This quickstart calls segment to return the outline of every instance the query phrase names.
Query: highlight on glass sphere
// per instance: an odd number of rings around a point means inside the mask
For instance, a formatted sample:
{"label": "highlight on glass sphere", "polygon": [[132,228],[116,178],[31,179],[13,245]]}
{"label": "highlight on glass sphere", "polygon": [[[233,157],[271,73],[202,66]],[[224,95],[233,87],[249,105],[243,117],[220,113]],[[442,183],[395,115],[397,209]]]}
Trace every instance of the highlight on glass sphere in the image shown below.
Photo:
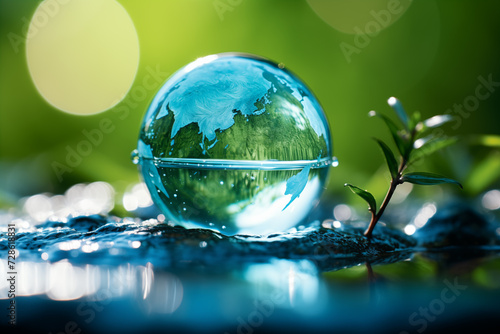
{"label": "highlight on glass sphere", "polygon": [[317,203],[324,187],[332,164],[337,164],[332,154],[329,126],[321,106],[307,87],[294,75],[281,66],[263,58],[247,54],[223,53],[200,58],[182,68],[170,77],[155,96],[146,113],[141,128],[137,148],[132,155],[133,162],[137,163],[154,202],[167,219],[187,227],[202,227],[217,230],[225,234],[261,234],[281,232],[300,223]]}

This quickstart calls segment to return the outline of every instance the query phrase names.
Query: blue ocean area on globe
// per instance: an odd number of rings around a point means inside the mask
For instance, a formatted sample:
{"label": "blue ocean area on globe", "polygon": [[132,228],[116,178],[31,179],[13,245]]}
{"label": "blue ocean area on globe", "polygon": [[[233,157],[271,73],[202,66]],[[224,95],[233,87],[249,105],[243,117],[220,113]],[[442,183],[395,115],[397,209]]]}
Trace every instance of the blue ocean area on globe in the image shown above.
{"label": "blue ocean area on globe", "polygon": [[145,115],[139,137],[138,146],[133,158],[138,163],[144,180],[155,203],[168,220],[189,227],[203,227],[217,230],[225,234],[263,234],[283,231],[302,222],[317,203],[326,183],[330,167],[335,160],[332,156],[330,129],[320,104],[311,92],[297,77],[282,66],[263,58],[245,54],[226,53],[207,56],[190,63],[171,76],[155,96]]}

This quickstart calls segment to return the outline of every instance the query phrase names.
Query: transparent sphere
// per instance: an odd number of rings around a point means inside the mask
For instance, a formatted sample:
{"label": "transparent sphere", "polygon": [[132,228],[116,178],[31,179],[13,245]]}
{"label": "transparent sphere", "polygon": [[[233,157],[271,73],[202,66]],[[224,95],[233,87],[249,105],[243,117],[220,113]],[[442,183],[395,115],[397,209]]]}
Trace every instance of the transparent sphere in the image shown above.
{"label": "transparent sphere", "polygon": [[316,98],[300,80],[281,66],[262,58],[243,54],[217,54],[198,59],[179,70],[159,90],[148,109],[141,128],[137,149],[133,154],[133,160],[138,163],[144,180],[155,203],[167,218],[187,227],[202,227],[214,229],[226,234],[262,234],[282,231],[299,223],[317,203],[326,181],[332,162],[331,140],[327,120]]}

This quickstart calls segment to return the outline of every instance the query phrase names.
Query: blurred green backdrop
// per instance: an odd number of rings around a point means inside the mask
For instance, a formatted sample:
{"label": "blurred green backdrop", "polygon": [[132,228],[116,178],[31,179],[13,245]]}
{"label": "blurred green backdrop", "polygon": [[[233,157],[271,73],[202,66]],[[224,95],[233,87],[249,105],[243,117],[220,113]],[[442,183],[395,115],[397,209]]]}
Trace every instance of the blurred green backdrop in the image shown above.
{"label": "blurred green backdrop", "polygon": [[[109,182],[120,191],[139,180],[138,168],[130,162],[130,153],[135,147],[142,117],[157,88],[148,90],[145,97],[131,94],[153,70],[165,78],[181,67],[199,57],[215,53],[235,51],[257,54],[285,64],[287,68],[296,73],[316,94],[328,117],[332,132],[334,152],[341,164],[331,174],[328,193],[349,196],[342,185],[349,182],[374,190],[378,197],[383,195],[386,178],[382,170],[383,158],[371,137],[378,137],[390,141],[386,128],[380,121],[366,116],[371,109],[394,116],[386,102],[390,96],[398,97],[408,111],[420,110],[424,117],[451,112],[456,104],[472,103],[460,117],[461,122],[444,128],[448,135],[500,134],[500,93],[494,83],[500,82],[500,1],[484,1],[425,0],[414,1],[256,0],[117,0],[126,10],[134,23],[140,46],[139,68],[129,94],[113,108],[93,116],[76,116],[59,111],[44,100],[37,90],[29,73],[24,42],[13,40],[13,36],[24,36],[27,24],[41,1],[0,0],[0,191],[5,201],[40,192],[62,193],[72,184],[99,180]],[[53,162],[65,163],[67,147],[74,148],[85,138],[84,132],[100,128],[102,119],[110,119],[113,127],[82,161],[58,177]],[[458,172],[445,162],[456,156],[463,157],[450,165],[478,164],[490,154],[491,149],[464,148],[461,155],[438,154],[423,167],[432,172],[454,173],[453,177],[466,178],[471,169],[464,168]],[[481,79],[493,81],[487,98],[474,100]]]}

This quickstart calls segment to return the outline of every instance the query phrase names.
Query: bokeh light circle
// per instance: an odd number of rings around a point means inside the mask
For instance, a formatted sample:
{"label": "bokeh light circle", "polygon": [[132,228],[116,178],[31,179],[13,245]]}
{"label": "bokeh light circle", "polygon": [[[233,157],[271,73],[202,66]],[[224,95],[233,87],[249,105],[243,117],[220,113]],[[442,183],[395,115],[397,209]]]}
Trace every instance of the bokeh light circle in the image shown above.
{"label": "bokeh light circle", "polygon": [[341,32],[349,34],[358,34],[362,32],[368,31],[373,34],[377,33],[395,23],[407,10],[410,6],[413,0],[358,0],[354,1],[350,0],[306,0],[315,13],[325,22],[332,27]]}
{"label": "bokeh light circle", "polygon": [[95,114],[111,108],[123,99],[131,87],[137,72],[139,60],[139,45],[137,33],[131,18],[123,7],[114,0],[46,0],[39,5],[32,17],[26,39],[26,53],[29,72],[38,91],[48,103],[61,110],[72,114],[85,115]]}

